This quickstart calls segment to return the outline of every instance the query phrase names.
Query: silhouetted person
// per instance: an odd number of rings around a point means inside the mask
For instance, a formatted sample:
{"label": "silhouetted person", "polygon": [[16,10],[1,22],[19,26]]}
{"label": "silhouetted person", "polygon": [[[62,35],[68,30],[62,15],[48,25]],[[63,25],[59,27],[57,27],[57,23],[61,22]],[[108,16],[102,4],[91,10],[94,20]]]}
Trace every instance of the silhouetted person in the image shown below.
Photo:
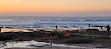
{"label": "silhouetted person", "polygon": [[89,29],[90,28],[90,24],[88,24]]}
{"label": "silhouetted person", "polygon": [[56,31],[58,27],[56,24]]}
{"label": "silhouetted person", "polygon": [[101,31],[103,31],[103,27],[101,25]]}
{"label": "silhouetted person", "polygon": [[1,32],[1,26],[0,28],[0,34]]}
{"label": "silhouetted person", "polygon": [[110,26],[109,25],[105,26],[107,27],[107,32],[110,32]]}

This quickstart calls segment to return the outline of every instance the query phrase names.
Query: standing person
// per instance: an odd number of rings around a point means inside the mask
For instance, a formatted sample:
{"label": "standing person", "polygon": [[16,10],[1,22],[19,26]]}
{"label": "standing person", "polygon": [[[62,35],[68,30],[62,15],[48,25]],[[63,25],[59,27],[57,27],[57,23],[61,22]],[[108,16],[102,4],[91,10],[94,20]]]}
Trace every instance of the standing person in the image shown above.
{"label": "standing person", "polygon": [[66,43],[68,36],[68,29],[65,34],[65,40],[64,40]]}
{"label": "standing person", "polygon": [[56,31],[58,27],[56,24]]}
{"label": "standing person", "polygon": [[88,24],[89,29],[90,28],[90,24]]}
{"label": "standing person", "polygon": [[110,27],[109,25],[105,26],[107,27],[107,31],[110,35],[110,39],[111,38]]}
{"label": "standing person", "polygon": [[53,40],[53,36],[51,32],[49,37],[50,47],[52,47]]}
{"label": "standing person", "polygon": [[1,26],[0,28],[0,34],[1,32]]}
{"label": "standing person", "polygon": [[101,31],[103,31],[103,26],[101,26]]}
{"label": "standing person", "polygon": [[110,30],[110,26],[109,25],[105,26],[107,27],[107,31],[109,34]]}

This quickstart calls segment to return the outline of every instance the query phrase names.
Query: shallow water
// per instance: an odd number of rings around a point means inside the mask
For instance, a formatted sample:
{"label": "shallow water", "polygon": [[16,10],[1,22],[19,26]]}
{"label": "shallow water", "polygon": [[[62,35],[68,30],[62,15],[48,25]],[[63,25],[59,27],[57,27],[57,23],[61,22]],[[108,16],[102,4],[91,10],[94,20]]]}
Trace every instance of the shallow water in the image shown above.
{"label": "shallow water", "polygon": [[[11,48],[32,48],[45,47],[49,47],[49,43],[43,42],[30,41],[24,41],[22,42],[7,42],[5,43],[6,45],[0,48],[0,49]],[[53,44],[54,48],[56,46],[60,47],[64,47],[77,48],[87,48],[85,47],[73,46],[62,44]]]}

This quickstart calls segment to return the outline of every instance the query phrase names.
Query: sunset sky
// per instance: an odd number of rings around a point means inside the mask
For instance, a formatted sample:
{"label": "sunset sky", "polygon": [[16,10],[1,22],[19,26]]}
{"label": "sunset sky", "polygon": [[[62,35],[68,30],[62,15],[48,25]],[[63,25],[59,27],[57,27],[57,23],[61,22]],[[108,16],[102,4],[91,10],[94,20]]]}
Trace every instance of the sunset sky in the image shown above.
{"label": "sunset sky", "polygon": [[46,16],[51,15],[64,15],[79,16],[111,16],[111,0],[0,0],[0,15],[3,16],[1,15],[7,16],[14,15],[14,16],[18,15],[16,16],[21,15],[21,16],[23,15],[27,15],[31,16],[36,15],[34,16],[41,15],[48,15]]}

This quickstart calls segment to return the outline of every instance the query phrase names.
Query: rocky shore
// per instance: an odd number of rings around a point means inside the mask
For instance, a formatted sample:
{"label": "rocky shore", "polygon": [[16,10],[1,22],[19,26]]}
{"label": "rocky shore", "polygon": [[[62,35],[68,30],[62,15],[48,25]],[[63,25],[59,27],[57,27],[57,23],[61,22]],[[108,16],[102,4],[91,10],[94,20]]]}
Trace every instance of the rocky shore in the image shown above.
{"label": "rocky shore", "polygon": [[[111,48],[111,41],[110,43],[111,40],[110,35],[111,34],[105,31],[100,31],[96,29],[86,29],[85,31],[75,30],[70,30],[69,32],[69,36],[67,41],[64,41],[65,37],[66,36],[64,36],[66,31],[46,31],[42,30],[33,32],[5,32],[0,34],[0,41],[3,41],[4,43],[7,42],[13,41],[11,42],[16,41],[29,41],[34,40],[38,42],[44,42],[49,43],[49,33],[52,33],[53,35],[53,43],[58,44],[59,43],[60,44],[64,44],[78,46],[90,48]],[[60,47],[54,47],[50,49],[55,49],[59,48]],[[61,49],[66,49],[68,48],[61,47]],[[42,48],[38,48],[40,49],[44,49],[44,47]],[[14,49],[12,48],[6,48],[9,49]],[[45,48],[49,49],[48,47]],[[38,49],[37,47],[36,49]]]}

